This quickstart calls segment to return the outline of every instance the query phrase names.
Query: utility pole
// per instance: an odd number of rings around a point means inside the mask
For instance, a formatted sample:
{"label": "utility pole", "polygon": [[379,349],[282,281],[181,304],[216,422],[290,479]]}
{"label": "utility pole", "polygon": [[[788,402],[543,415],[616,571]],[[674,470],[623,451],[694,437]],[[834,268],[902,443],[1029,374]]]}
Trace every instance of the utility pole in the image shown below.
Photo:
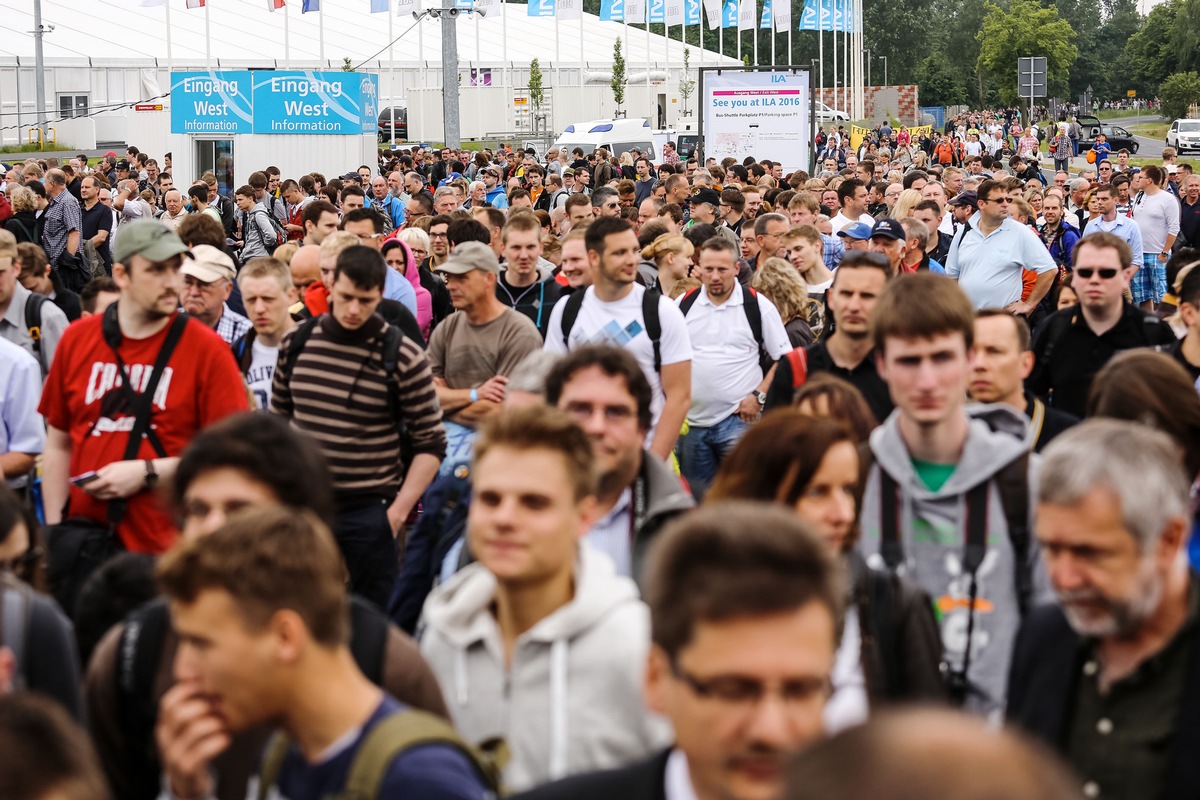
{"label": "utility pole", "polygon": [[43,45],[44,27],[42,23],[41,6],[41,0],[34,0],[34,29],[33,33],[35,48],[35,94],[37,126],[40,132],[40,141],[44,143],[47,130],[47,118],[45,108],[45,90]]}
{"label": "utility pole", "polygon": [[884,87],[888,86],[887,70],[888,60],[887,56],[880,56],[879,58],[883,61],[884,71]]}
{"label": "utility pole", "polygon": [[453,148],[461,147],[459,89],[459,73],[456,21],[460,14],[476,13],[482,17],[486,16],[485,10],[452,7],[434,8],[421,12],[413,12],[414,18],[419,20],[424,14],[440,20],[442,37],[442,67],[443,113],[445,146]]}

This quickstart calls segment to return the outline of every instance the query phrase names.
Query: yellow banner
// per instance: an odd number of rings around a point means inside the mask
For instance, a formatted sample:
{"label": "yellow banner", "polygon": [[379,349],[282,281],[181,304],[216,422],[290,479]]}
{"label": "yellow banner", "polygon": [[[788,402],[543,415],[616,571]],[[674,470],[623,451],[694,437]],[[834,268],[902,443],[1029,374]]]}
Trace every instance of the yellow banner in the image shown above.
{"label": "yellow banner", "polygon": [[[852,125],[850,132],[850,145],[852,149],[856,149],[860,147],[865,138],[871,134],[872,130],[863,127]],[[920,137],[922,133],[928,136],[932,136],[932,125],[924,125],[926,126],[912,127],[901,126],[894,131],[898,134],[901,131],[908,131],[913,142]]]}

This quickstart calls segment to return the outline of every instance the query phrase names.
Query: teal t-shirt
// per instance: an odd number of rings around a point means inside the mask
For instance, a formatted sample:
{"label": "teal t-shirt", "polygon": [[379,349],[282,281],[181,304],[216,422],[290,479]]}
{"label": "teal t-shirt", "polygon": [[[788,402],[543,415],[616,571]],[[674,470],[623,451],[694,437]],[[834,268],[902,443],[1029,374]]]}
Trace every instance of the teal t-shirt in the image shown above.
{"label": "teal t-shirt", "polygon": [[953,463],[949,464],[943,464],[912,458],[913,467],[919,479],[929,490],[935,492],[940,491],[956,469],[957,465]]}

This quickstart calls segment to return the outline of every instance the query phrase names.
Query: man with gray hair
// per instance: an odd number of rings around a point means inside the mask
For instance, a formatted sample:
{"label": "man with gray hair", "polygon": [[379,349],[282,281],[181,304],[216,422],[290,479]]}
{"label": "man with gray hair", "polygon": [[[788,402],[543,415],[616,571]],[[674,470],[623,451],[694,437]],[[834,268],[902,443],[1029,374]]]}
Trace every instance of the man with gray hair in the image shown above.
{"label": "man with gray hair", "polygon": [[81,244],[82,212],[78,201],[67,190],[67,181],[64,171],[52,168],[45,177],[45,190],[49,202],[42,215],[43,230],[41,243],[52,266],[59,267],[65,253],[72,257],[77,256]]}
{"label": "man with gray hair", "polygon": [[1084,797],[1158,798],[1193,796],[1200,781],[1200,765],[1194,756],[1200,744],[1200,576],[1190,570],[1185,556],[1190,522],[1189,478],[1185,476],[1179,448],[1168,436],[1139,423],[1094,418],[1061,435],[1044,451],[1037,493],[1036,536],[1058,604],[1037,608],[1026,618],[1016,642],[1008,692],[1007,719],[1046,740],[1061,753],[1081,777]]}

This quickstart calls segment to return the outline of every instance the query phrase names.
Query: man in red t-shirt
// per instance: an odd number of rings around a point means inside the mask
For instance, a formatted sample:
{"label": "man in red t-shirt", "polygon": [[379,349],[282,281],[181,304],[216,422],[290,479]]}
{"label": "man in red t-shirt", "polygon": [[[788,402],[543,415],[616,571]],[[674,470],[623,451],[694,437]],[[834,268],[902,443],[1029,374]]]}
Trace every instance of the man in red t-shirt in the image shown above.
{"label": "man in red t-shirt", "polygon": [[[108,501],[121,498],[128,502],[117,530],[127,550],[161,554],[174,542],[177,532],[172,518],[153,490],[158,480],[173,475],[179,455],[197,432],[214,421],[249,407],[246,389],[229,347],[211,329],[189,318],[154,393],[150,426],[168,456],[160,458],[145,436],[134,459],[123,460],[134,419],[127,396],[119,382],[123,365],[137,394],[145,389],[160,350],[179,311],[182,260],[189,251],[177,236],[157,220],[138,220],[123,227],[114,252],[113,277],[120,290],[119,300],[104,314],[83,319],[65,331],[47,377],[39,410],[49,426],[43,469],[46,523],[55,524],[68,516],[107,522]],[[114,353],[110,338],[119,342]]]}

